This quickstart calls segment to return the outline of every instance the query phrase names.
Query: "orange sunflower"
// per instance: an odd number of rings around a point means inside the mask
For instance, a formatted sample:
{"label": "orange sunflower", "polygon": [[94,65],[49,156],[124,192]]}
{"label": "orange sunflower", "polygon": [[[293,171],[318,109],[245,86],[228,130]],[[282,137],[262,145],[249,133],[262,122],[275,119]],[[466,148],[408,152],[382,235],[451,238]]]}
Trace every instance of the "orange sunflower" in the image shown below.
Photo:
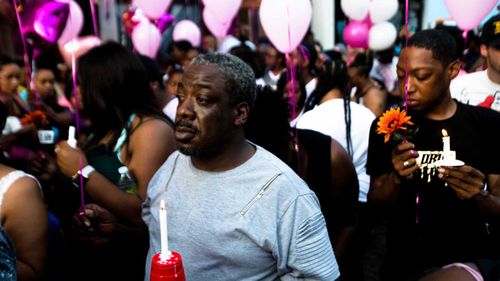
{"label": "orange sunflower", "polygon": [[398,131],[406,131],[407,129],[406,125],[414,125],[414,123],[410,121],[411,116],[407,116],[407,112],[405,110],[401,110],[398,106],[398,108],[391,108],[383,113],[379,120],[377,124],[377,134],[385,134],[384,138],[384,142],[388,142],[390,138],[394,133],[398,133]]}

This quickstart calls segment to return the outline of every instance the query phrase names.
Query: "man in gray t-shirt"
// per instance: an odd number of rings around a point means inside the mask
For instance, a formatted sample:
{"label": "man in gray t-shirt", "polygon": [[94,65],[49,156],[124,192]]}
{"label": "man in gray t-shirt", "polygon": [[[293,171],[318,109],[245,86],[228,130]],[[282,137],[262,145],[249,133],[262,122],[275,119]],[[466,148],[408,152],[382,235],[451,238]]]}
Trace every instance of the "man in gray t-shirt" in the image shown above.
{"label": "man in gray t-shirt", "polygon": [[160,251],[159,203],[163,198],[167,205],[170,250],[181,253],[187,280],[335,280],[340,275],[317,198],[302,180],[285,164],[265,150],[245,140],[243,126],[247,119],[254,99],[255,85],[253,73],[247,65],[233,55],[209,54],[197,56],[186,70],[178,91],[179,105],[177,111],[175,133],[179,151],[172,154],[151,180],[143,207],[143,219],[149,228],[150,241],[145,280],[149,281],[149,274],[152,256]]}

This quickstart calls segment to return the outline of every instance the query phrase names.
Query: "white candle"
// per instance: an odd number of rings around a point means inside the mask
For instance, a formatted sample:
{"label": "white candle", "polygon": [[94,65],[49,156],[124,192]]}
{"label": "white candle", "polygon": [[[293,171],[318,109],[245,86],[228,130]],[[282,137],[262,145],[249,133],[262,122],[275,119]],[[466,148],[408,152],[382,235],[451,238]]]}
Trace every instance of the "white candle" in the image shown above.
{"label": "white candle", "polygon": [[73,126],[69,126],[68,134],[68,138],[67,141],[68,145],[72,147],[72,148],[76,148],[77,146],[77,141],[75,137],[75,127]]}
{"label": "white candle", "polygon": [[161,245],[160,260],[164,261],[169,259],[171,253],[169,252],[168,247],[168,242],[167,221],[167,211],[164,200],[161,200],[160,203],[159,217],[160,223],[160,237]]}
{"label": "white candle", "polygon": [[443,145],[443,155],[445,160],[450,158],[450,138],[448,135],[446,130],[444,129],[442,129],[443,139],[442,137]]}

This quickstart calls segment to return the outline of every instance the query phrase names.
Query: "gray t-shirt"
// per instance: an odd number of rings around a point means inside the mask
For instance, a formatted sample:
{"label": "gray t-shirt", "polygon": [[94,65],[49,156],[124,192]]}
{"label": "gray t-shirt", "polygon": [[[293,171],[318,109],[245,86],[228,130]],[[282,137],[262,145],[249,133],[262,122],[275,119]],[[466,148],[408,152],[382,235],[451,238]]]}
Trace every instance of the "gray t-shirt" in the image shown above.
{"label": "gray t-shirt", "polygon": [[177,152],[173,153],[151,180],[143,209],[143,219],[149,228],[150,238],[150,247],[147,260],[145,281],[149,281],[152,256],[160,251],[159,205],[161,198],[165,200],[168,212],[168,230],[169,250],[178,252],[182,256],[186,277],[188,281],[208,280],[335,280],[340,274],[317,198],[304,182],[285,164],[273,155],[257,145],[256,153],[247,161],[235,169],[222,172],[208,172],[197,169],[192,165],[190,157]]}

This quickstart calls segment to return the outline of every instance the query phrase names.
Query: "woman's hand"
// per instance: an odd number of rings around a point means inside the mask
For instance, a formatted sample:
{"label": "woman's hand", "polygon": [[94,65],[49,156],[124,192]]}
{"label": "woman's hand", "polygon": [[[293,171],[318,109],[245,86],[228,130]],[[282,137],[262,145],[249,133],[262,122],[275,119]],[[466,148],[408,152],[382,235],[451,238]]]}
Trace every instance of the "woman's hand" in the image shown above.
{"label": "woman's hand", "polygon": [[62,141],[57,144],[55,148],[55,152],[57,157],[57,163],[62,173],[69,177],[71,177],[77,173],[80,169],[89,164],[83,152],[79,149],[75,149],[69,146],[66,141]]}

